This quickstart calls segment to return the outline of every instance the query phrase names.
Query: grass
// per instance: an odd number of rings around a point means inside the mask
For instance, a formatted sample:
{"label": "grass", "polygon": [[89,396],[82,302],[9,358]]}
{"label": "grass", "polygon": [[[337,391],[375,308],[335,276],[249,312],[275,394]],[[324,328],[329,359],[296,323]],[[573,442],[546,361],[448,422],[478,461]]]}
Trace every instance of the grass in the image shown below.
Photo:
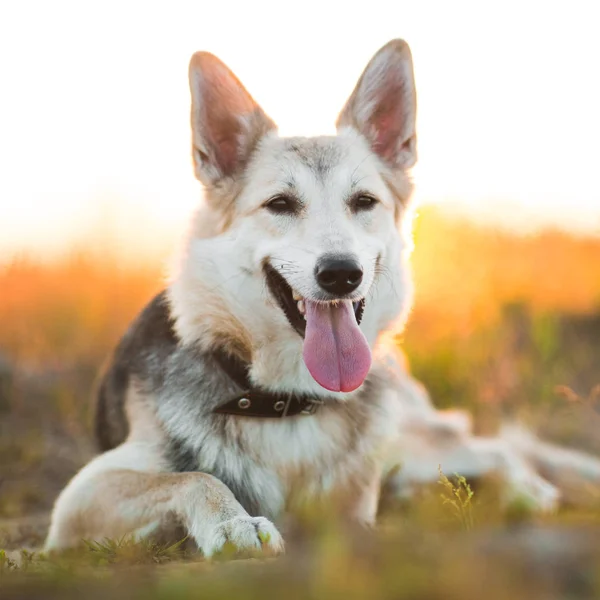
{"label": "grass", "polygon": [[453,483],[443,472],[440,465],[439,470],[440,477],[438,483],[442,486],[444,491],[440,496],[442,500],[442,504],[450,507],[453,513],[464,529],[468,531],[472,529],[474,525],[473,508],[472,500],[473,502],[474,492],[464,476],[455,472],[456,483]]}
{"label": "grass", "polygon": [[[387,505],[376,531],[349,530],[329,514],[316,511],[285,535],[289,552],[283,559],[206,562],[183,544],[168,547],[123,540],[90,541],[77,552],[63,557],[45,557],[38,552],[46,530],[50,506],[63,485],[94,452],[90,431],[90,397],[99,368],[135,313],[164,285],[159,266],[121,267],[117,260],[101,260],[82,253],[57,263],[41,264],[23,259],[0,267],[0,547],[0,598],[165,598],[276,598],[419,598],[475,600],[482,598],[600,598],[600,493],[591,489],[585,507],[564,509],[556,515],[533,516],[526,505],[500,509],[496,480],[477,488],[459,474],[440,474],[440,483],[422,491],[416,502]],[[534,425],[550,439],[600,454],[600,276],[600,238],[579,239],[554,231],[525,239],[450,219],[433,211],[424,211],[416,223],[414,265],[417,295],[408,329],[397,339],[407,353],[414,374],[425,383],[438,407],[461,406],[473,411],[477,432],[493,433],[502,419],[514,416]]]}
{"label": "grass", "polygon": [[[418,506],[388,513],[376,531],[344,530],[332,521],[321,523],[307,536],[288,536],[288,554],[282,558],[208,562],[178,545],[169,547],[125,540],[88,543],[81,550],[62,556],[47,556],[18,551],[11,558],[0,553],[0,593],[2,597],[53,598],[104,597],[125,598],[274,598],[283,596],[295,598],[426,598],[430,599],[487,598],[593,598],[599,589],[598,570],[600,558],[599,527],[572,525],[563,517],[536,517],[530,514],[516,522],[509,519],[493,506],[492,493],[477,492],[459,506],[478,515],[469,528],[440,497],[436,490],[426,491]],[[453,496],[456,485],[444,483],[444,488]]]}

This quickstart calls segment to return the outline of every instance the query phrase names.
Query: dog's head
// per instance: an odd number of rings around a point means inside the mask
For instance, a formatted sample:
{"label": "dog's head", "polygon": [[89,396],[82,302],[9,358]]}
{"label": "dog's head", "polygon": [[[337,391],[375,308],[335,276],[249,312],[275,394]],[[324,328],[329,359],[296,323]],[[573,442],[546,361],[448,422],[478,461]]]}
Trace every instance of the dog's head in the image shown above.
{"label": "dog's head", "polygon": [[371,365],[371,349],[379,334],[408,307],[410,290],[402,253],[404,247],[399,228],[412,187],[406,171],[416,162],[416,98],[410,50],[404,41],[394,40],[382,48],[369,63],[337,120],[338,134],[334,137],[280,138],[273,123],[229,69],[211,53],[197,52],[190,62],[191,114],[195,175],[206,186],[205,203],[196,218],[184,259],[169,292],[178,332],[183,341],[207,345],[224,344],[252,359],[254,377],[267,386],[348,392],[362,385]]}

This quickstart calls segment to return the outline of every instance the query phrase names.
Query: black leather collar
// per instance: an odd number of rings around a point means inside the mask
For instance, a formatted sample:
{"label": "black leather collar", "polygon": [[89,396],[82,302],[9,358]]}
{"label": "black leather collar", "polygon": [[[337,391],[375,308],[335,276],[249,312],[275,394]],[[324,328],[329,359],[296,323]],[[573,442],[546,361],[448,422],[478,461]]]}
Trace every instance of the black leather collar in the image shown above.
{"label": "black leather collar", "polygon": [[213,412],[220,414],[225,414],[250,417],[267,418],[281,418],[299,415],[310,415],[315,413],[322,401],[306,395],[270,392],[262,389],[253,387],[248,376],[249,364],[220,350],[214,352],[214,358],[223,370],[243,391],[238,395],[215,408]]}

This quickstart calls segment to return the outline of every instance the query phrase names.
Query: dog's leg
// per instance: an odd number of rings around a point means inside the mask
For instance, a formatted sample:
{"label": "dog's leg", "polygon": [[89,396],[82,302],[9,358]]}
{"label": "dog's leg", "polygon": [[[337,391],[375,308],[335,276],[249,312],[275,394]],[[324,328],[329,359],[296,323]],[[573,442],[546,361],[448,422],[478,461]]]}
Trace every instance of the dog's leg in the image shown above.
{"label": "dog's leg", "polygon": [[540,440],[531,431],[520,425],[511,424],[503,427],[499,435],[508,444],[528,460],[542,474],[550,481],[561,489],[567,500],[577,504],[584,500],[586,493],[592,493],[592,500],[596,498],[600,483],[600,459],[587,453],[569,448],[562,447]]}
{"label": "dog's leg", "polygon": [[396,495],[406,497],[419,485],[433,483],[439,480],[439,467],[447,475],[457,473],[468,478],[477,478],[494,474],[500,476],[505,483],[504,489],[505,501],[509,502],[516,498],[526,498],[539,510],[548,511],[556,508],[560,495],[558,489],[538,474],[530,464],[514,449],[506,441],[499,438],[489,438],[457,436],[453,438],[437,434],[434,428],[425,431],[415,432],[405,437],[399,449],[401,467],[387,479],[387,487]]}
{"label": "dog's leg", "polygon": [[386,489],[396,496],[409,497],[419,485],[434,483],[439,480],[439,467],[446,474],[458,473],[468,478],[476,478],[491,474],[498,474],[505,482],[505,499],[509,501],[516,497],[527,497],[539,510],[551,510],[556,507],[560,495],[558,489],[536,472],[523,453],[503,439],[475,437],[471,433],[472,424],[469,414],[463,411],[439,411],[435,409],[424,387],[404,371],[399,358],[392,358],[388,363],[396,381],[399,407],[399,421],[398,442],[387,465]]}
{"label": "dog's leg", "polygon": [[359,475],[345,487],[343,495],[344,501],[340,507],[340,514],[350,522],[370,527],[375,525],[381,490],[382,470],[379,465],[372,465],[370,472]]}
{"label": "dog's leg", "polygon": [[156,470],[163,460],[148,443],[129,442],[96,458],[79,472],[60,495],[55,505],[50,529],[45,546],[46,550],[63,549],[77,545],[84,539],[120,538],[130,533],[139,538],[149,534],[174,518],[184,526],[206,556],[210,556],[222,549],[226,542],[230,542],[239,549],[264,549],[275,552],[283,551],[283,541],[275,526],[264,517],[251,517],[222,482],[210,475],[196,472],[178,473]]}

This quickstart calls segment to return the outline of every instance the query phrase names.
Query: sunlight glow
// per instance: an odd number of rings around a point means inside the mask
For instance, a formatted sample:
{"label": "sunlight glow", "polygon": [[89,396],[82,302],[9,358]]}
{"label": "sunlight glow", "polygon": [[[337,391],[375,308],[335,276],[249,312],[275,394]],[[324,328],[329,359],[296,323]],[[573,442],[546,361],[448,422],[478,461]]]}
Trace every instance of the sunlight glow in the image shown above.
{"label": "sunlight glow", "polygon": [[391,37],[404,37],[412,46],[419,96],[419,163],[415,171],[418,201],[445,204],[449,210],[467,210],[475,217],[525,231],[548,224],[591,233],[600,232],[600,187],[597,180],[600,86],[597,75],[600,41],[595,30],[598,19],[596,3],[476,2],[369,1],[354,4],[305,1],[291,9],[288,4],[262,1],[210,3],[191,1],[155,3],[105,1],[5,2],[0,9],[0,51],[3,58],[0,104],[0,258],[24,249],[46,254],[86,242],[100,231],[111,232],[101,240],[145,251],[180,232],[201,191],[193,178],[189,153],[189,97],[186,71],[190,54],[199,49],[211,50],[228,64],[286,134],[332,133],[335,118],[371,55]]}

